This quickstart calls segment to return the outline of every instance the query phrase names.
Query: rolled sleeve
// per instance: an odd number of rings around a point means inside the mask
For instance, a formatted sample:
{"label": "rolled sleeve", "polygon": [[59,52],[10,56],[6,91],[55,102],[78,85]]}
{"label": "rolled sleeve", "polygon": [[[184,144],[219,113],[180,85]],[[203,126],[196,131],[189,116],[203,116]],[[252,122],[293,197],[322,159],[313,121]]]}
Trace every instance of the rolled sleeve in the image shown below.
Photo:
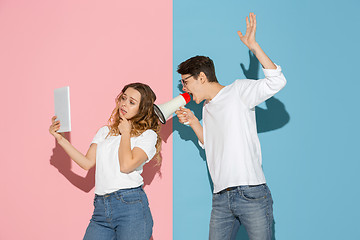
{"label": "rolled sleeve", "polygon": [[275,69],[264,69],[263,67],[263,71],[266,79],[269,79],[271,83],[272,81],[273,87],[275,87],[279,92],[286,84],[286,79],[283,74],[281,66],[275,64],[277,68]]}
{"label": "rolled sleeve", "polygon": [[264,69],[263,67],[263,70],[265,77],[276,77],[281,75],[282,73],[282,71],[281,66],[280,66],[276,64],[275,64],[277,68],[275,69]]}
{"label": "rolled sleeve", "polygon": [[282,89],[286,84],[286,80],[281,70],[281,67],[275,64],[277,68],[275,69],[263,69],[265,78],[257,80],[246,79],[242,80],[237,80],[235,83],[237,90],[238,88],[239,95],[244,104],[250,108],[254,108],[257,105],[268,99],[274,95]]}

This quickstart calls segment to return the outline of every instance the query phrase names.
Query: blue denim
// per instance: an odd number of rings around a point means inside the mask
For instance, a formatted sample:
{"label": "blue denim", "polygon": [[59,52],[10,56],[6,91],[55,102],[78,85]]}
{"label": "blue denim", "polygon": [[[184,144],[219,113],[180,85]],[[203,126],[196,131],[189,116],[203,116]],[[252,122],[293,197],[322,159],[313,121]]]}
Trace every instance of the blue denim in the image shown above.
{"label": "blue denim", "polygon": [[239,186],[232,190],[213,194],[211,218],[210,223],[209,240],[226,240],[235,239],[240,225],[244,226],[248,234],[250,240],[272,240],[273,218],[273,200],[269,189],[266,184],[255,186]]}
{"label": "blue denim", "polygon": [[101,196],[95,194],[94,205],[94,212],[83,239],[86,240],[149,240],[152,234],[153,221],[149,206],[147,197],[141,186],[137,188],[119,190],[115,192]]}

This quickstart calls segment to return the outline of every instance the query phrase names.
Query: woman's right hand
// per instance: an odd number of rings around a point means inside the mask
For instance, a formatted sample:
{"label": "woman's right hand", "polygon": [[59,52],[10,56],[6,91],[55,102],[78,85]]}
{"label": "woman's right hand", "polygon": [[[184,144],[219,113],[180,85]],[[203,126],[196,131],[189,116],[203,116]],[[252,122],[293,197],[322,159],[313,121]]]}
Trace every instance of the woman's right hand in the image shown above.
{"label": "woman's right hand", "polygon": [[50,125],[49,130],[50,134],[54,136],[58,142],[59,141],[64,137],[60,134],[56,132],[60,129],[60,120],[56,121],[54,120],[58,117],[54,116],[53,116],[51,120],[52,120],[52,124]]}

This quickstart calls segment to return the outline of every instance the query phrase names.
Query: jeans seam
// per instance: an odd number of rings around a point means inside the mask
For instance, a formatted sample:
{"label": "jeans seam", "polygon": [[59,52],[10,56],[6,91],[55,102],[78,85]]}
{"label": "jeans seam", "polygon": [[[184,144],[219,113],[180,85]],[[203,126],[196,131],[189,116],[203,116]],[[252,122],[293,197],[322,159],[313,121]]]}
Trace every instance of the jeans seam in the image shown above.
{"label": "jeans seam", "polygon": [[138,193],[140,198],[139,203],[140,201],[143,217],[143,239],[146,239],[147,233],[147,227],[148,223],[147,219],[146,214],[147,207],[145,207],[149,205],[145,205],[146,202],[144,198],[147,198],[146,195],[145,191],[141,188],[141,189]]}
{"label": "jeans seam", "polygon": [[[271,229],[271,221],[274,220],[270,218],[270,207],[271,209],[270,202],[270,196],[268,196],[267,199],[267,218],[268,222],[267,220],[268,224],[267,229],[269,238],[271,239],[272,238]],[[270,190],[268,190],[267,193],[267,195],[270,195]]]}
{"label": "jeans seam", "polygon": [[[103,198],[104,206],[104,212],[105,210],[104,214],[106,218],[106,220],[110,226],[112,228],[113,228],[112,223],[112,214],[111,205],[109,201],[111,200]],[[109,213],[109,215],[106,214]]]}
{"label": "jeans seam", "polygon": [[146,227],[147,223],[145,213],[145,209],[143,201],[141,201],[142,210],[143,214],[144,224],[143,235],[144,240],[146,236]]}
{"label": "jeans seam", "polygon": [[230,190],[229,192],[226,193],[228,193],[227,198],[229,206],[229,209],[235,219],[233,220],[231,229],[229,237],[229,240],[231,240],[231,239],[233,232],[236,219],[234,211],[231,205],[231,202],[232,204],[234,200],[232,199],[233,195]]}

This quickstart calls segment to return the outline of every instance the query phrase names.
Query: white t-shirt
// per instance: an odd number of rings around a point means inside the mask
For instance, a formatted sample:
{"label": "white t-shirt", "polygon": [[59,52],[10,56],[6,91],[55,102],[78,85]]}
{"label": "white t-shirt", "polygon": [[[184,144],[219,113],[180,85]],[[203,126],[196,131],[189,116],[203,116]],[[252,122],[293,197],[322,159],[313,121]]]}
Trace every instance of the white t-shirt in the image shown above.
{"label": "white t-shirt", "polygon": [[262,184],[266,182],[262,167],[262,161],[260,143],[257,134],[255,111],[255,106],[268,99],[284,87],[286,83],[286,79],[282,73],[279,65],[276,69],[264,69],[265,79],[255,80],[243,79],[245,80],[237,80],[233,83],[225,87],[210,101],[204,104],[203,111],[203,128],[204,146],[209,170],[214,186],[214,194],[226,188],[241,185],[255,185]]}
{"label": "white t-shirt", "polygon": [[118,156],[118,151],[121,139],[121,135],[115,136],[109,136],[106,138],[109,132],[109,128],[105,126],[99,129],[92,142],[97,144],[96,155],[95,191],[95,194],[102,195],[116,191],[120,189],[134,188],[143,185],[143,179],[141,175],[143,169],[143,165],[148,162],[154,157],[156,150],[157,134],[152,130],[147,130],[137,137],[131,137],[131,149],[138,147],[144,151],[148,157],[147,161],[137,168],[132,172],[127,174],[120,171],[120,166]]}

